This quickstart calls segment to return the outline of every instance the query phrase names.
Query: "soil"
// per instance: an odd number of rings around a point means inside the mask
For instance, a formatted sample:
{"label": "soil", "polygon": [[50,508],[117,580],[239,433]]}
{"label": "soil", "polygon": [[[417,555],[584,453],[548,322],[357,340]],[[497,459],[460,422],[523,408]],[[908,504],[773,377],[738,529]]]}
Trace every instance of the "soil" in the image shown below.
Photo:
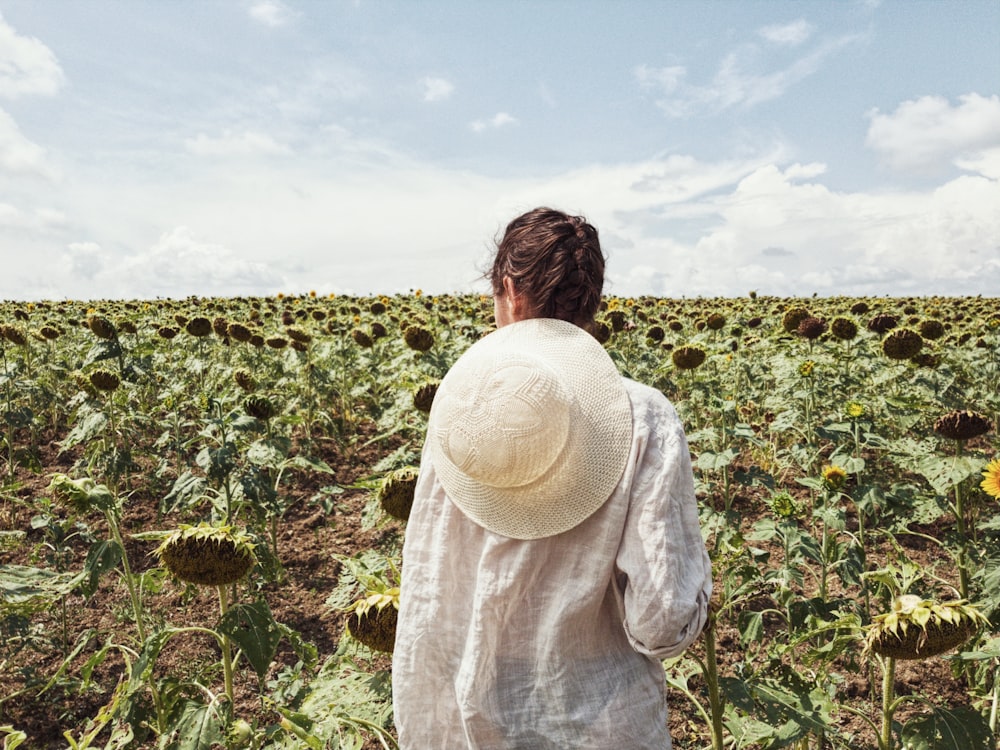
{"label": "soil", "polygon": [[[399,446],[392,442],[378,441],[348,456],[333,440],[318,438],[311,453],[332,466],[336,475],[319,480],[299,471],[284,487],[296,499],[280,523],[279,556],[284,575],[281,581],[264,584],[262,591],[277,621],[289,625],[317,648],[320,662],[338,649],[347,615],[332,610],[325,602],[337,582],[340,571],[334,556],[382,546],[403,533],[403,523],[390,521],[363,531],[360,516],[369,496],[362,490],[348,490],[336,498],[336,509],[331,515],[309,500],[323,484],[349,485],[368,474],[376,462]],[[79,737],[87,722],[106,704],[122,670],[121,662],[111,657],[95,671],[92,687],[80,693],[61,686],[39,695],[37,688],[56,672],[63,659],[62,649],[52,646],[20,654],[2,666],[3,689],[0,700],[0,722],[28,733],[27,749],[66,748],[65,730]],[[59,451],[59,435],[53,434],[40,441],[33,468],[19,464],[12,487],[0,499],[0,528],[26,531],[26,542],[0,550],[0,563],[45,566],[42,532],[31,527],[37,498],[46,497],[51,472],[70,472],[80,454]],[[67,632],[71,635],[94,629],[94,645],[110,641],[134,643],[134,625],[129,616],[127,591],[115,576],[106,575],[94,597],[69,596],[65,612]],[[213,589],[191,590],[169,579],[161,592],[147,596],[147,610],[169,623],[215,627],[220,611]],[[948,662],[937,657],[923,661],[898,663],[897,694],[919,693],[940,704],[963,705],[969,701],[963,682],[955,677]],[[170,528],[177,520],[158,517],[157,506],[172,478],[157,478],[148,465],[131,475],[131,493],[121,525],[126,537],[137,532]],[[218,647],[206,637],[174,638],[158,660],[158,673],[184,675],[194,664],[219,661]],[[708,741],[707,726],[685,695],[670,690],[671,729],[676,748],[704,747]],[[236,714],[272,726],[280,717],[261,704],[256,677],[251,670],[241,670],[235,680]],[[864,710],[877,721],[880,684],[871,685],[868,673],[845,671],[838,698]],[[736,630],[720,622],[717,651],[723,675],[733,675],[730,667],[744,657]],[[937,546],[903,536],[909,557],[925,567],[944,565]],[[876,747],[870,727],[849,712],[838,712],[844,727],[856,736],[859,750]],[[139,571],[157,564],[150,541],[128,541],[129,558]],[[54,608],[40,616],[51,644],[59,644],[63,610]],[[748,526],[763,506],[759,498],[746,493],[734,502]],[[271,674],[297,662],[296,654],[282,645]],[[88,545],[73,544],[69,569],[81,568]],[[102,514],[86,518],[96,536],[106,532]],[[373,670],[388,668],[388,657],[377,658],[369,665]],[[889,549],[876,548],[871,554],[883,560]],[[690,652],[701,657],[705,648],[701,641]],[[704,689],[698,677],[690,685],[696,693]],[[69,673],[81,668],[83,655],[74,661]],[[904,703],[900,718],[913,709]],[[777,560],[781,549],[773,548],[769,550]],[[932,536],[941,529],[924,529]]]}

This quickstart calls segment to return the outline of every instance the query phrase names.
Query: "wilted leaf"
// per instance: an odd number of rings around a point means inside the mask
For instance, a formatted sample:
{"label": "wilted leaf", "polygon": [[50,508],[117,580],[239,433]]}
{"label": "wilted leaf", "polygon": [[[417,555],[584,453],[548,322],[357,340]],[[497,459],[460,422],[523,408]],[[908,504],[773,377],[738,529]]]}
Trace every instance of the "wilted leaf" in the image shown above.
{"label": "wilted leaf", "polygon": [[901,729],[902,745],[910,750],[991,750],[995,747],[993,734],[980,713],[968,706],[961,706],[956,708],[935,707],[931,713],[908,721]]}

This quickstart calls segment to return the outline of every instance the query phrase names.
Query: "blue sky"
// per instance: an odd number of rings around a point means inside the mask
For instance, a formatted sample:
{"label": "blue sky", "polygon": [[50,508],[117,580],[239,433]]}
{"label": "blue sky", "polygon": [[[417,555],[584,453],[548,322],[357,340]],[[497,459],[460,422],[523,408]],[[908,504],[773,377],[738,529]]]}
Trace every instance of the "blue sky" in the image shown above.
{"label": "blue sky", "polygon": [[998,295],[1000,272],[1000,2],[893,0],[527,2],[325,0],[113,0],[0,0],[0,300],[333,292],[354,294],[480,290],[493,239],[512,216],[540,204],[584,214],[598,227],[607,256],[609,294],[674,296],[805,295]]}

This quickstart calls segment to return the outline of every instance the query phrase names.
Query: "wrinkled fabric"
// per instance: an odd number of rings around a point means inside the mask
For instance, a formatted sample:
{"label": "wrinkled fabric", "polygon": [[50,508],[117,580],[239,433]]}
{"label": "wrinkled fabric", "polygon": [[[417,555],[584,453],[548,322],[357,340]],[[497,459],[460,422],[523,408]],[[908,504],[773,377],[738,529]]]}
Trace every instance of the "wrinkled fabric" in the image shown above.
{"label": "wrinkled fabric", "polygon": [[633,438],[626,470],[609,500],[581,524],[561,534],[535,540],[518,540],[491,533],[470,520],[446,497],[425,449],[404,543],[400,605],[392,667],[395,723],[403,750],[641,750],[670,748],[662,659],[680,654],[704,629],[711,590],[711,566],[699,528],[688,444],[675,409],[659,391],[625,379],[633,413]]}

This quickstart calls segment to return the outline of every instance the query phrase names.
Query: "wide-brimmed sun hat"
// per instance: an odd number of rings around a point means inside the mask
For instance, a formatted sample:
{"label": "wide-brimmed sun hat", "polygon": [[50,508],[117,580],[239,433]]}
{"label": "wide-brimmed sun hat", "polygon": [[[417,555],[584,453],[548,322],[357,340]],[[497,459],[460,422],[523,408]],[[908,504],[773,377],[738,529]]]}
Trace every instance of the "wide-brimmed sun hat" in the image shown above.
{"label": "wide-brimmed sun hat", "polygon": [[504,326],[475,343],[455,363],[440,384],[430,412],[427,437],[431,460],[449,499],[471,519],[492,532],[518,539],[536,539],[561,533],[578,525],[603,505],[621,479],[629,455],[632,436],[632,409],[622,378],[606,351],[592,336],[574,324],[554,319],[528,319]]}

